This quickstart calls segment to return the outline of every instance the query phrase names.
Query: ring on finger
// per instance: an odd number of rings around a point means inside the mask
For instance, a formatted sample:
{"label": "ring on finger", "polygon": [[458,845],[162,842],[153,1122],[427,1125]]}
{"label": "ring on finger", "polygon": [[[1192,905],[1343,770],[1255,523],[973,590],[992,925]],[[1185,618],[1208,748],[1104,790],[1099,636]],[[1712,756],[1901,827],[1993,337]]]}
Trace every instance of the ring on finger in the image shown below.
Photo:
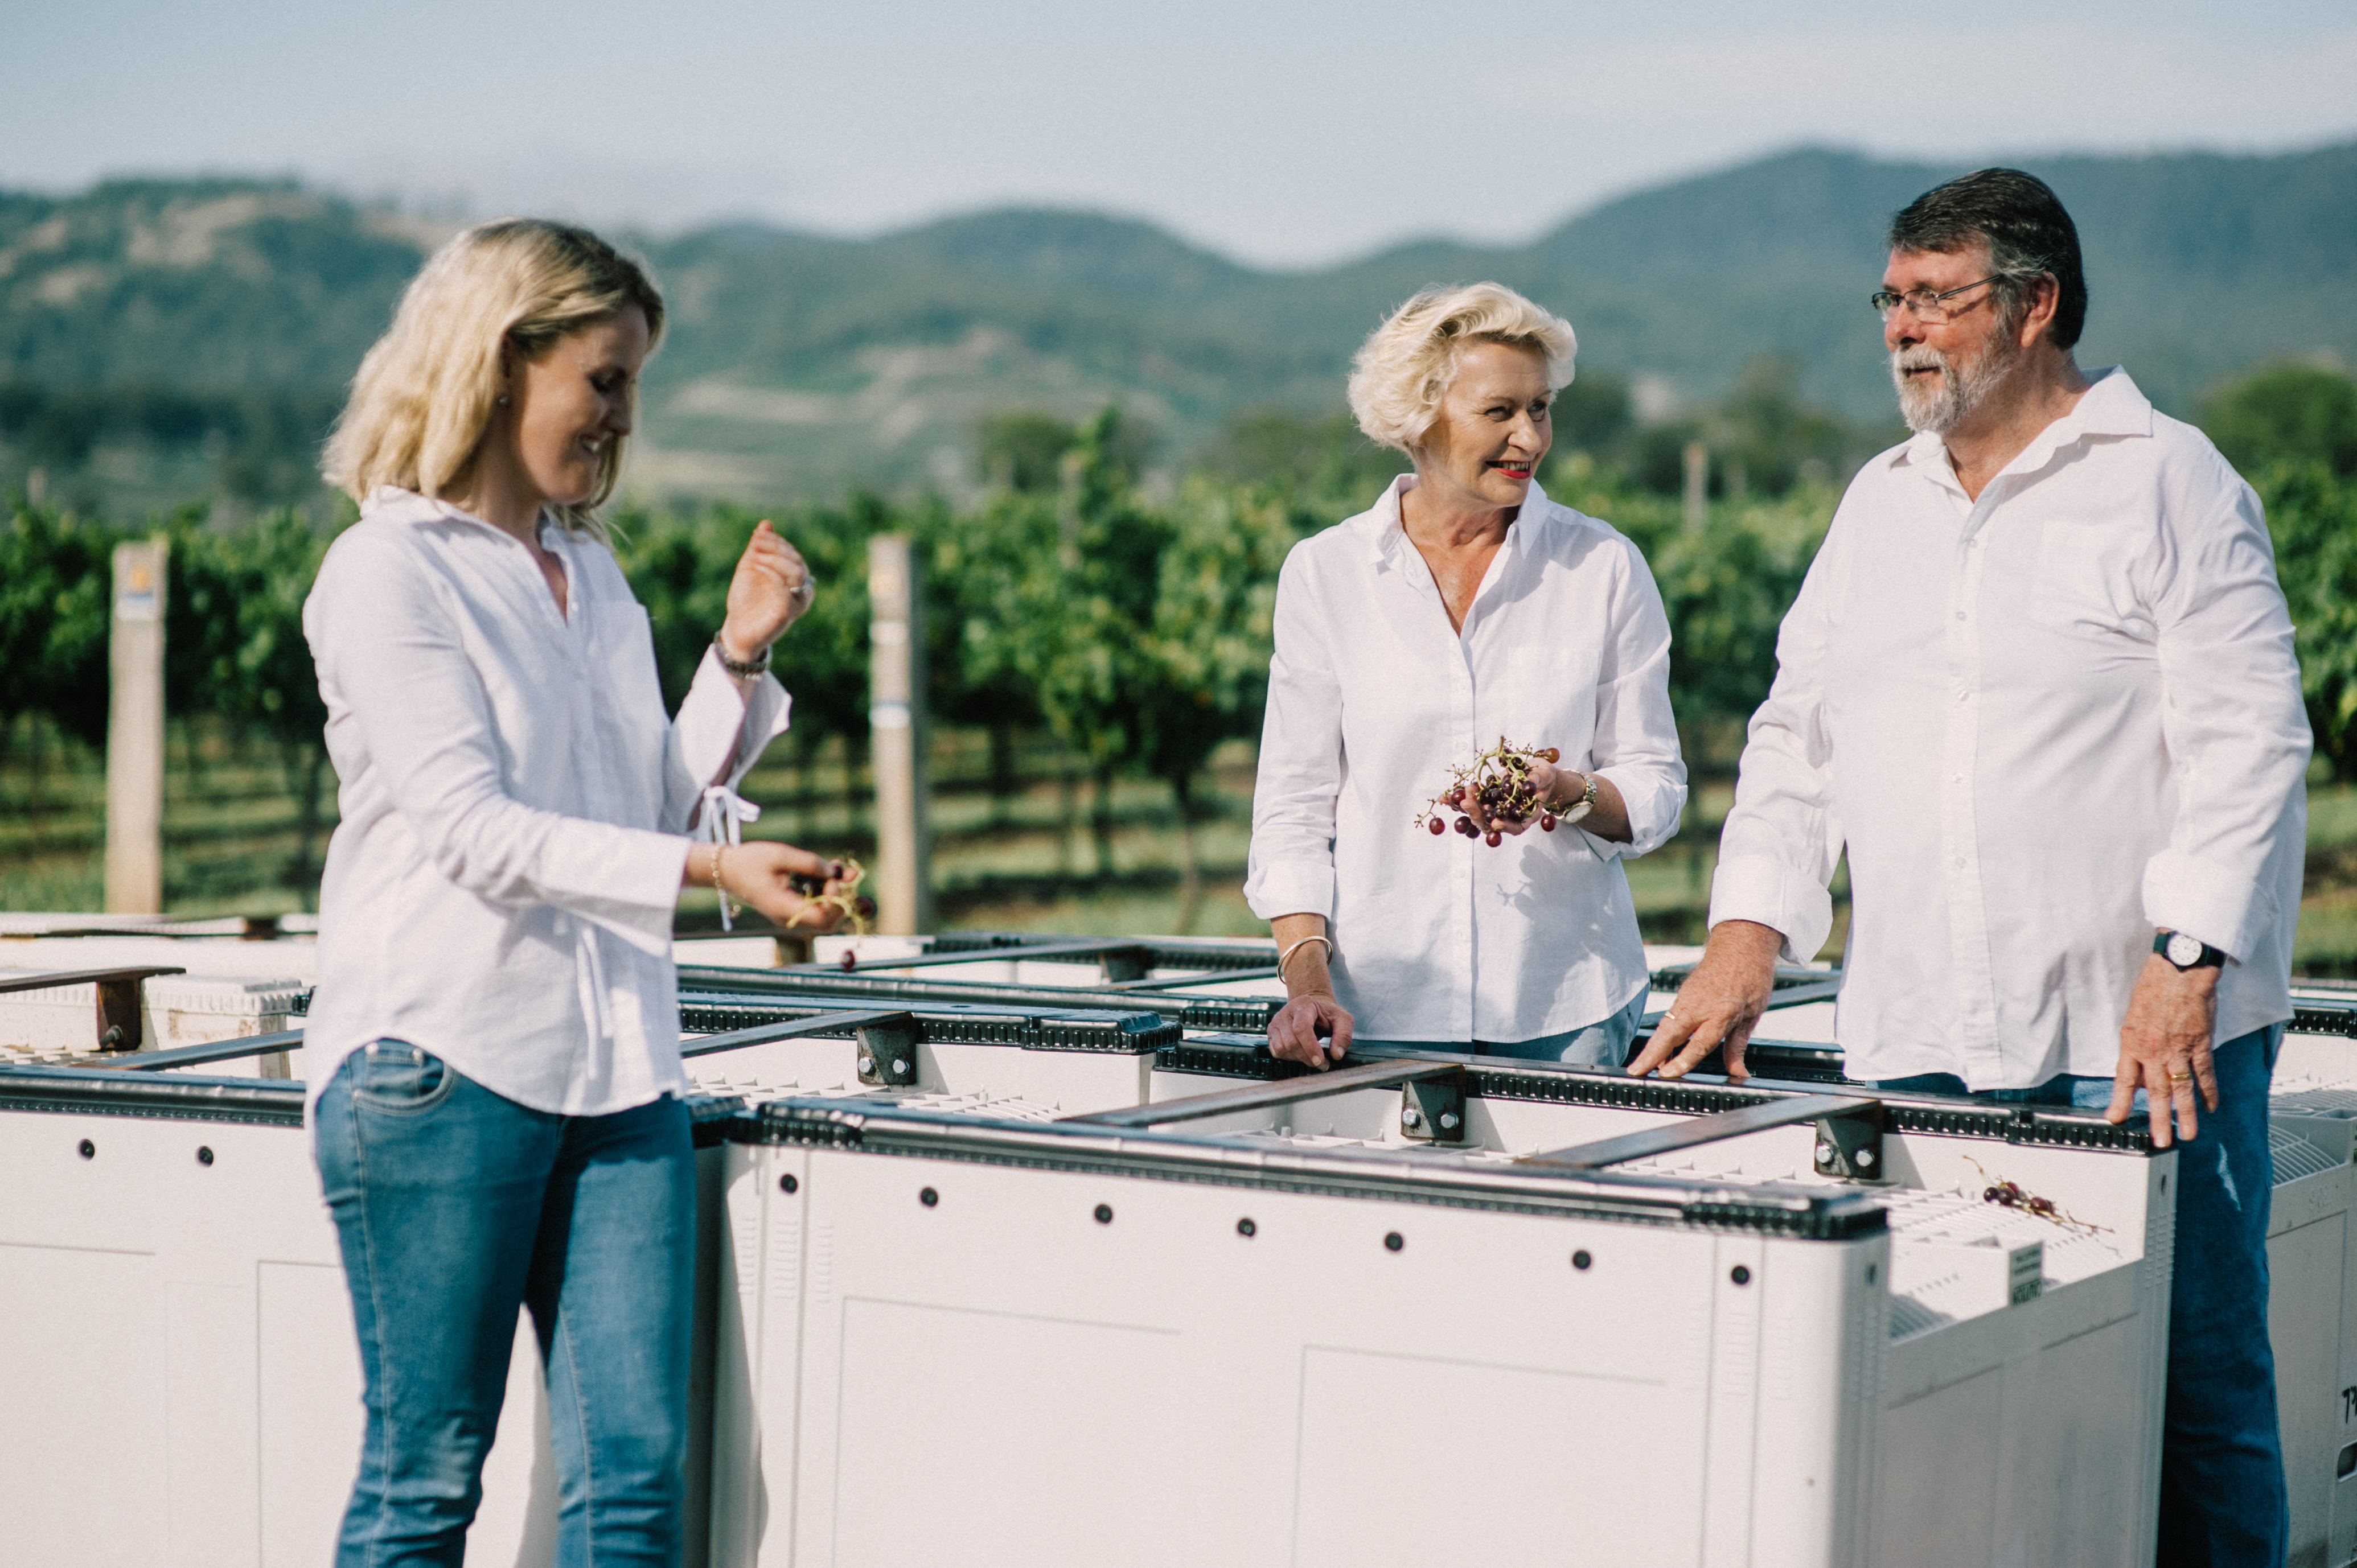
{"label": "ring on finger", "polygon": [[2191,1080],[2192,1075],[2190,1071],[2172,1071],[2168,1074],[2169,1081],[2174,1084],[2182,1084]]}

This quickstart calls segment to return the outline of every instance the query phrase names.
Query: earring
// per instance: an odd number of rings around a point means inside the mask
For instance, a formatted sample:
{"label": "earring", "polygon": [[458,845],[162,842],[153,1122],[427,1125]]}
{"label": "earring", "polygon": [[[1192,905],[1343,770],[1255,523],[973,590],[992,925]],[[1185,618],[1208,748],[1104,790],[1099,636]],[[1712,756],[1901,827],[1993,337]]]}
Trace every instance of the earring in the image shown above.
{"label": "earring", "polygon": [[499,406],[504,407],[509,405],[511,401],[509,394],[501,393],[497,397],[496,402]]}

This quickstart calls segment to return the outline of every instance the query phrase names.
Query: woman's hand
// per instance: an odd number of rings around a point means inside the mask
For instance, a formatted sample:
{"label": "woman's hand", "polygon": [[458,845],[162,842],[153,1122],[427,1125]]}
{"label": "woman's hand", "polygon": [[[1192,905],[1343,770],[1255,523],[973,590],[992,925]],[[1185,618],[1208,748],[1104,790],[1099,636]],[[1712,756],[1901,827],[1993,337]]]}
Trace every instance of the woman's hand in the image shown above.
{"label": "woman's hand", "polygon": [[1270,1021],[1268,1031],[1270,1053],[1276,1058],[1301,1062],[1323,1070],[1346,1056],[1354,1027],[1351,1015],[1330,993],[1304,993],[1294,996]]}
{"label": "woman's hand", "polygon": [[[1610,779],[1600,774],[1587,775],[1566,766],[1534,759],[1529,764],[1529,778],[1540,801],[1551,804],[1558,814],[1581,800],[1591,776],[1597,784],[1597,795],[1591,811],[1577,824],[1580,829],[1608,842],[1627,843],[1633,835],[1623,800]],[[1537,817],[1516,821],[1491,815],[1469,796],[1459,808],[1483,833],[1496,832],[1511,835],[1524,832],[1538,825]]]}
{"label": "woman's hand", "polygon": [[1272,933],[1278,944],[1281,973],[1290,999],[1271,1020],[1267,1030],[1271,1056],[1324,1069],[1345,1056],[1353,1035],[1353,1015],[1339,1003],[1332,986],[1329,962],[1330,947],[1325,937],[1326,920],[1322,915],[1300,913],[1280,916],[1272,920]]}
{"label": "woman's hand", "polygon": [[[759,911],[779,928],[825,933],[834,930],[845,915],[840,906],[820,902],[852,886],[844,865],[787,843],[762,841],[721,847],[716,859],[713,845],[698,843],[690,848],[683,884],[690,886],[716,886],[725,894]],[[823,886],[816,896],[806,896],[793,888],[792,877],[823,878]]]}
{"label": "woman's hand", "polygon": [[754,662],[811,605],[814,593],[807,564],[797,550],[779,535],[767,519],[759,522],[736,568],[727,592],[726,620],[719,638],[726,656],[740,662]]}

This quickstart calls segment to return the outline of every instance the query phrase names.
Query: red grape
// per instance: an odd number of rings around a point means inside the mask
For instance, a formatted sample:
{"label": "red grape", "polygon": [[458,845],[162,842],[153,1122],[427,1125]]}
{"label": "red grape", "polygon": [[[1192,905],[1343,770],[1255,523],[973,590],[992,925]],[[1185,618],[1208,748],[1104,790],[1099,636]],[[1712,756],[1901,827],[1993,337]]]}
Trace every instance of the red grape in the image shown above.
{"label": "red grape", "polygon": [[1502,835],[1499,831],[1493,830],[1485,834],[1485,842],[1491,848],[1499,847],[1502,841]]}
{"label": "red grape", "polygon": [[1552,832],[1557,825],[1557,819],[1551,813],[1542,815],[1540,824],[1543,831]]}
{"label": "red grape", "polygon": [[1435,817],[1429,822],[1430,832],[1437,836],[1444,832],[1444,824],[1441,819]]}

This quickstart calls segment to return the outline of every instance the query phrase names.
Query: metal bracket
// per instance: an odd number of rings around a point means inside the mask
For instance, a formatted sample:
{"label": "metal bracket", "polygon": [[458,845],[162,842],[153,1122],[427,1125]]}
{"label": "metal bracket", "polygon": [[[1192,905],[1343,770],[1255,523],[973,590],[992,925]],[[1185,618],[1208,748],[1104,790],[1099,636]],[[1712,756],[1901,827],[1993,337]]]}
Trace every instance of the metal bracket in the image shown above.
{"label": "metal bracket", "polygon": [[881,1019],[860,1026],[856,1033],[858,1051],[858,1079],[866,1085],[887,1087],[913,1087],[919,1082],[919,1046],[923,1032],[914,1018],[904,1013],[895,1017]]}
{"label": "metal bracket", "polygon": [[1402,1086],[1400,1128],[1403,1138],[1414,1141],[1441,1144],[1461,1143],[1465,1137],[1466,1080],[1461,1070],[1452,1074],[1409,1081]]}
{"label": "metal bracket", "polygon": [[1147,979],[1154,966],[1154,953],[1143,945],[1108,949],[1099,955],[1102,982],[1108,984],[1131,983]]}
{"label": "metal bracket", "polygon": [[138,1051],[143,1040],[142,1012],[142,983],[145,979],[186,973],[185,968],[171,966],[135,966],[118,969],[46,972],[17,976],[0,983],[0,992],[18,992],[91,983],[96,994],[94,1048],[102,1053]]}
{"label": "metal bracket", "polygon": [[1826,1116],[1817,1121],[1813,1165],[1818,1175],[1876,1182],[1885,1179],[1884,1146],[1885,1112],[1880,1101],[1854,1101],[1855,1108]]}

